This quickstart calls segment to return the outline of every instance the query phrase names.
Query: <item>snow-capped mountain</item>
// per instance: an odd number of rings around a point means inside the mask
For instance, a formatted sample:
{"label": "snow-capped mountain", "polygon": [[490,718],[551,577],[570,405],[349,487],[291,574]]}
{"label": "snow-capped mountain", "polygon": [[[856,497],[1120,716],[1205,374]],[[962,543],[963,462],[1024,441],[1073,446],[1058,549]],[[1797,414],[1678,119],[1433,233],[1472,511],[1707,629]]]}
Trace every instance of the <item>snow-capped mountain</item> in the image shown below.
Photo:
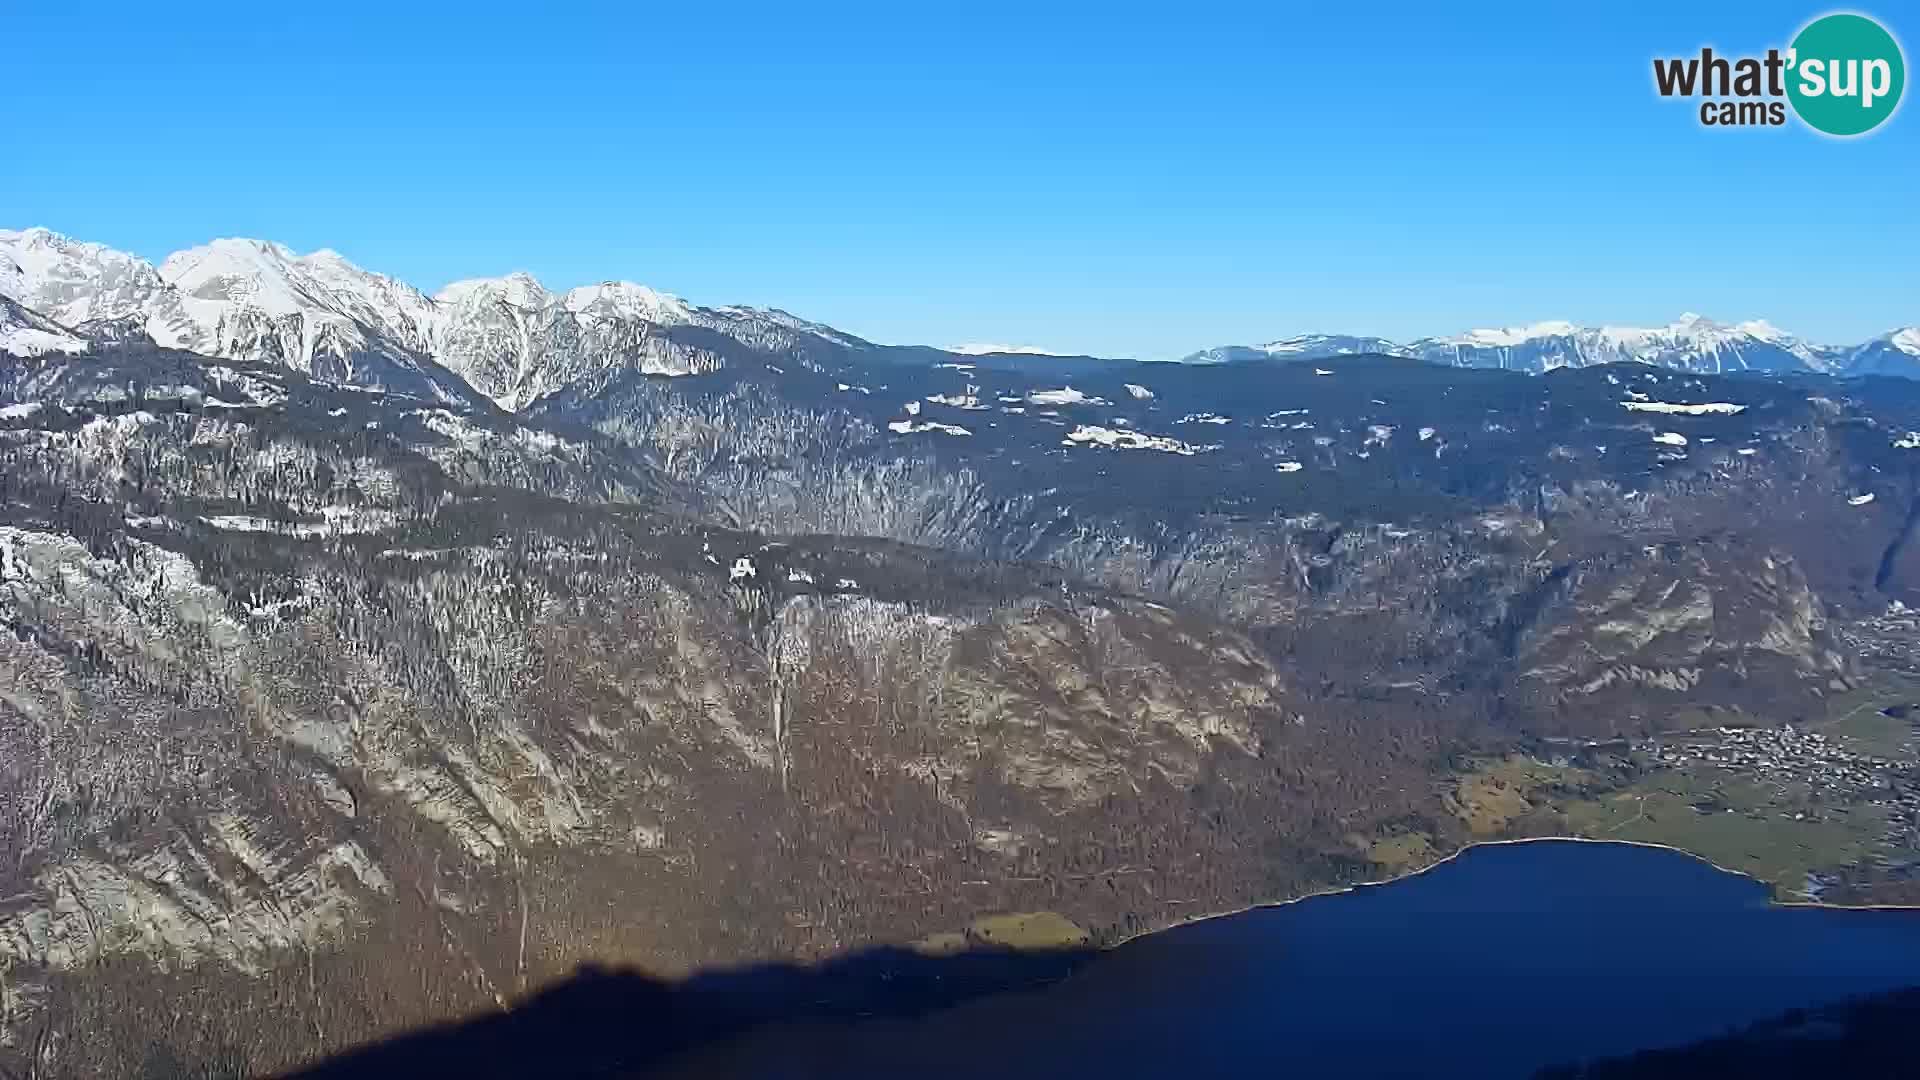
{"label": "snow-capped mountain", "polygon": [[609,282],[556,295],[523,271],[500,278],[466,280],[449,285],[435,297],[438,312],[433,349],[440,362],[504,408],[517,409],[574,382],[610,368],[632,367],[649,374],[690,374],[720,366],[717,357],[690,349],[675,349],[661,331],[694,322],[694,310],[682,300],[632,283]]}
{"label": "snow-capped mountain", "polygon": [[1561,320],[1504,328],[1471,330],[1463,333],[1399,343],[1375,337],[1308,335],[1255,346],[1221,346],[1193,353],[1185,361],[1199,363],[1317,360],[1356,352],[1408,356],[1451,366],[1497,368],[1537,373],[1564,367],[1581,367],[1613,362],[1636,362],[1701,373],[1745,371],[1810,371],[1852,375],[1878,355],[1897,368],[1903,367],[1899,331],[1858,347],[1808,343],[1760,319],[1726,325],[1689,312],[1665,326],[1649,328],[1615,326],[1583,327]]}
{"label": "snow-capped mountain", "polygon": [[171,345],[192,332],[173,290],[154,266],[143,259],[99,244],[76,241],[40,227],[22,231],[0,230],[0,293],[25,307],[78,332],[95,323],[135,322],[158,343]]}
{"label": "snow-capped mountain", "polygon": [[1831,370],[1847,351],[1807,344],[1762,320],[1726,325],[1688,312],[1667,326],[1654,328],[1606,326],[1588,329],[1560,321],[1494,330],[1480,330],[1410,343],[1407,351],[1428,361],[1473,367],[1494,367],[1535,372],[1553,369],[1624,361],[1645,363],[1695,372]]}
{"label": "snow-capped mountain", "polygon": [[1880,336],[1854,350],[1848,359],[1847,370],[1848,374],[1869,375],[1873,374],[1920,378],[1920,326],[1910,326]]}
{"label": "snow-capped mountain", "polygon": [[[618,374],[698,375],[743,362],[821,370],[852,358],[921,365],[956,356],[1025,356],[1036,365],[1079,360],[1030,346],[972,343],[943,350],[881,346],[775,309],[700,306],[642,285],[614,280],[556,293],[526,273],[454,282],[432,297],[397,279],[363,269],[330,249],[300,255],[277,243],[224,238],[170,255],[158,267],[136,256],[37,228],[0,232],[0,296],[16,304],[9,327],[28,328],[27,312],[54,326],[12,330],[7,352],[54,349],[61,334],[97,345],[139,343],[288,367],[321,379],[447,401],[489,401],[513,411],[566,388],[592,390]],[[1396,343],[1376,336],[1316,334],[1202,350],[1183,359],[1193,364],[1298,362],[1367,353],[1412,357],[1438,364],[1535,372],[1628,360],[1695,372],[1799,371],[1920,376],[1920,330],[1898,330],[1861,345],[1837,346],[1809,343],[1760,320],[1725,325],[1690,313],[1662,327],[1580,326],[1560,320]]]}
{"label": "snow-capped mountain", "polygon": [[158,268],[137,256],[39,229],[0,232],[0,293],[93,341],[122,342],[149,339],[156,345],[214,356],[274,363],[326,379],[447,400],[466,400],[472,392],[433,363],[427,351],[434,314],[433,302],[403,283],[362,270],[330,250],[300,256],[281,246],[252,240],[224,239],[171,255]]}
{"label": "snow-capped mountain", "polygon": [[172,289],[196,335],[173,344],[211,355],[266,360],[338,382],[384,382],[383,366],[417,373],[428,352],[435,313],[432,302],[416,290],[390,278],[362,270],[329,249],[301,256],[278,244],[242,239],[223,239],[170,255],[160,266],[160,276]]}
{"label": "snow-capped mountain", "polygon": [[507,410],[518,410],[546,395],[592,378],[624,371],[673,377],[716,371],[744,350],[805,361],[811,350],[872,349],[871,344],[777,310],[742,307],[703,308],[642,285],[609,281],[556,294],[522,271],[505,277],[460,281],[446,287],[434,298],[437,314],[431,351],[438,361]]}
{"label": "snow-capped mountain", "polygon": [[0,232],[0,294],[96,343],[138,341],[215,356],[272,363],[332,381],[450,400],[482,395],[511,410],[581,380],[614,371],[683,376],[714,370],[745,350],[805,361],[810,350],[872,350],[871,344],[781,311],[740,307],[700,308],[669,294],[628,282],[605,282],[555,294],[525,273],[455,282],[433,298],[396,279],[360,268],[330,249],[303,255],[259,239],[223,239],[173,254],[157,267],[134,255],[38,229]]}

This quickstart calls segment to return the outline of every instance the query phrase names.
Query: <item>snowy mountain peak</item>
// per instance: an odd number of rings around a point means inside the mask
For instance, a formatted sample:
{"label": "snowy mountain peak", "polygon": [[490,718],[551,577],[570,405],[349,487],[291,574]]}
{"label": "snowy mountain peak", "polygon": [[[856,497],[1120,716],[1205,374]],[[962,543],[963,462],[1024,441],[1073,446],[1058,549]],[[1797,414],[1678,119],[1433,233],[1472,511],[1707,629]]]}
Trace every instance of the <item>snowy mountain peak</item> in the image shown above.
{"label": "snowy mountain peak", "polygon": [[282,246],[254,240],[233,238],[221,239],[169,255],[160,266],[160,277],[184,294],[197,299],[231,302],[252,306],[273,315],[291,314],[319,303],[317,298],[299,296],[302,289],[295,266],[298,257]]}
{"label": "snowy mountain peak", "polygon": [[160,266],[160,277],[176,290],[178,304],[201,334],[185,346],[216,354],[264,359],[334,379],[379,379],[364,364],[368,357],[413,372],[430,348],[435,315],[433,302],[409,285],[360,268],[332,249],[301,256],[282,244],[253,239],[224,238],[170,255]]}
{"label": "snowy mountain peak", "polygon": [[1735,331],[1746,334],[1760,340],[1776,342],[1790,340],[1790,336],[1764,319],[1744,321],[1734,326]]}
{"label": "snowy mountain peak", "polygon": [[1744,332],[1741,328],[1750,325],[1753,321],[1737,324],[1723,324],[1705,316],[1691,312],[1685,312],[1665,328],[1674,334],[1713,335]]}
{"label": "snowy mountain peak", "polygon": [[569,311],[594,317],[615,317],[639,319],[662,325],[682,324],[691,320],[692,310],[688,304],[677,296],[660,292],[646,286],[622,281],[607,281],[599,284],[572,289],[563,296],[563,304]]}
{"label": "snowy mountain peak", "polygon": [[150,262],[96,243],[77,241],[42,227],[18,231],[0,230],[0,292],[27,308],[70,328],[94,321],[121,318],[145,311],[170,290]]}
{"label": "snowy mountain peak", "polygon": [[553,296],[533,275],[525,271],[515,271],[500,277],[465,279],[448,284],[435,295],[435,300],[442,304],[458,304],[478,301],[484,303],[507,303],[519,308],[532,309],[543,307],[552,302]]}
{"label": "snowy mountain peak", "polygon": [[1873,374],[1920,378],[1920,327],[1905,327],[1888,332],[1868,342],[1852,352],[1847,361],[1846,370],[1853,374]]}
{"label": "snowy mountain peak", "polygon": [[1493,329],[1473,329],[1461,334],[1432,340],[1437,344],[1482,347],[1511,347],[1543,338],[1569,336],[1578,330],[1572,323],[1564,321],[1546,321],[1528,325]]}
{"label": "snowy mountain peak", "polygon": [[38,264],[35,269],[43,269],[54,260],[97,261],[132,257],[101,244],[80,241],[46,228],[37,226],[22,230],[0,230],[0,244],[17,252],[30,253],[19,257],[22,265]]}
{"label": "snowy mountain peak", "polygon": [[766,338],[747,329],[749,314],[700,309],[675,296],[632,282],[607,281],[555,295],[524,271],[500,277],[463,280],[444,287],[436,298],[440,311],[433,352],[436,359],[505,409],[516,410],[565,387],[618,370],[629,369],[657,375],[683,375],[719,367],[717,356],[676,343],[660,333],[661,328],[695,323],[717,329],[740,342],[764,347]]}
{"label": "snowy mountain peak", "polygon": [[429,303],[424,294],[394,279],[362,269],[331,248],[303,256],[278,243],[248,239],[223,239],[170,255],[159,268],[161,277],[183,292],[207,300],[243,300],[272,314],[286,314],[313,309],[342,310],[365,304],[374,310],[393,305],[422,312]]}
{"label": "snowy mountain peak", "polygon": [[1662,327],[1645,327],[1606,325],[1595,328],[1584,328],[1567,320],[1548,320],[1522,326],[1474,329],[1458,334],[1426,339],[1429,344],[1494,348],[1511,348],[1546,339],[1586,336],[1616,345],[1627,345],[1655,340],[1684,338],[1718,341],[1745,336],[1764,341],[1791,341],[1791,337],[1764,320],[1753,320],[1731,325],[1721,323],[1690,310]]}
{"label": "snowy mountain peak", "polygon": [[1536,371],[1613,362],[1639,362],[1691,371],[1714,372],[1742,370],[1831,370],[1841,351],[1805,345],[1762,319],[1724,325],[1695,312],[1686,312],[1664,327],[1604,326],[1588,329],[1561,320],[1501,331],[1483,331],[1413,343],[1415,355],[1464,366],[1491,366]]}

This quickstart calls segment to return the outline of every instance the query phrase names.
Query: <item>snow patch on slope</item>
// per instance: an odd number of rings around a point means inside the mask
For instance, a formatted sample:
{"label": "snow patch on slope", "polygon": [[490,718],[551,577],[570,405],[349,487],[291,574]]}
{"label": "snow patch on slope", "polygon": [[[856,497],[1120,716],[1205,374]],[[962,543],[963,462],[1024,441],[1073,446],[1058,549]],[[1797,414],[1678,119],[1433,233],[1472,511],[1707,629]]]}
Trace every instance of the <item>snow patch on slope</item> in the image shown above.
{"label": "snow patch on slope", "polygon": [[975,356],[1001,354],[1057,356],[1069,356],[1074,354],[1030,346],[989,343],[965,343],[948,347],[945,351],[961,355],[970,355]]}
{"label": "snow patch on slope", "polygon": [[898,420],[888,423],[889,430],[899,434],[909,434],[935,431],[957,436],[970,436],[971,432],[963,427],[931,421]]}
{"label": "snow patch on slope", "polygon": [[1033,391],[1026,395],[1026,399],[1030,404],[1052,406],[1078,404],[1102,406],[1112,404],[1106,399],[1087,394],[1069,385],[1058,389]]}
{"label": "snow patch on slope", "polygon": [[1133,431],[1083,424],[1067,435],[1061,443],[1067,446],[1094,445],[1116,449],[1139,449],[1160,451],[1190,457],[1219,447],[1190,444],[1177,439]]}
{"label": "snow patch on slope", "polygon": [[1651,401],[1630,400],[1619,403],[1626,409],[1633,411],[1673,414],[1698,415],[1732,415],[1745,411],[1747,405],[1722,402],[1695,404],[1686,404]]}

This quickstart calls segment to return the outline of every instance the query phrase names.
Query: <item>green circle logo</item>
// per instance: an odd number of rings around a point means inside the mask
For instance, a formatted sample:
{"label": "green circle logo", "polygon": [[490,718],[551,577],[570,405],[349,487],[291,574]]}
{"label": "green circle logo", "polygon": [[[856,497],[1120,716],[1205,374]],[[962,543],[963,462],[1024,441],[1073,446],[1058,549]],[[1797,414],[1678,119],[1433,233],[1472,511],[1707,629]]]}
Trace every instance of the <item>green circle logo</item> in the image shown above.
{"label": "green circle logo", "polygon": [[1851,13],[1830,14],[1810,22],[1794,39],[1789,50],[1787,95],[1796,114],[1813,129],[1834,136],[1855,136],[1872,130],[1893,114],[1903,93],[1905,69],[1902,51],[1891,33],[1871,18]]}

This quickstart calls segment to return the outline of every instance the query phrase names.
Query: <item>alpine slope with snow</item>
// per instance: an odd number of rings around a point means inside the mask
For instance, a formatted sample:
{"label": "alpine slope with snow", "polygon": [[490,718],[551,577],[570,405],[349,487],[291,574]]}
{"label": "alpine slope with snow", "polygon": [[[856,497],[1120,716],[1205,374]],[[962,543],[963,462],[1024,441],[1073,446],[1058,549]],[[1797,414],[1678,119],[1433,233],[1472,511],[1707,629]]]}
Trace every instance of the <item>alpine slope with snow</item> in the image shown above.
{"label": "alpine slope with snow", "polygon": [[1850,355],[1847,370],[1851,374],[1884,374],[1911,378],[1920,377],[1920,325],[1892,331],[1861,346]]}
{"label": "alpine slope with snow", "polygon": [[0,352],[23,357],[30,357],[52,352],[65,353],[80,353],[88,349],[88,343],[77,335],[49,319],[25,308],[9,297],[0,296]]}
{"label": "alpine slope with snow", "polygon": [[224,239],[173,254],[157,268],[139,257],[37,228],[18,232],[0,230],[0,294],[66,327],[83,339],[121,344],[139,343],[230,359],[256,360],[334,381],[374,388],[390,388],[448,402],[466,400],[472,392],[430,359],[433,303],[407,285],[358,268],[331,250],[300,256],[279,245],[253,240]]}

